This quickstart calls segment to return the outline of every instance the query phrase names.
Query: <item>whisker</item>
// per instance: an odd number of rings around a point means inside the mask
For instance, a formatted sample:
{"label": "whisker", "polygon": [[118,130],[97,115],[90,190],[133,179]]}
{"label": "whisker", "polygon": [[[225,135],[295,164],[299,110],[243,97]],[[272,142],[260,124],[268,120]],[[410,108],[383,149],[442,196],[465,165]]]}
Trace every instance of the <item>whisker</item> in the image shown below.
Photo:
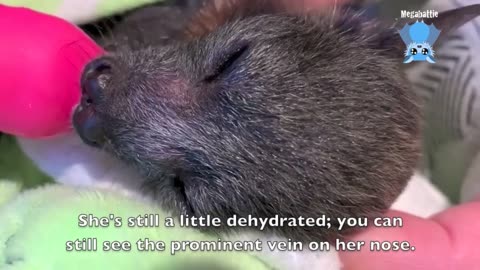
{"label": "whisker", "polygon": [[336,13],[338,3],[337,0],[335,0],[333,10],[330,24],[330,28],[333,28],[334,26],[334,24]]}

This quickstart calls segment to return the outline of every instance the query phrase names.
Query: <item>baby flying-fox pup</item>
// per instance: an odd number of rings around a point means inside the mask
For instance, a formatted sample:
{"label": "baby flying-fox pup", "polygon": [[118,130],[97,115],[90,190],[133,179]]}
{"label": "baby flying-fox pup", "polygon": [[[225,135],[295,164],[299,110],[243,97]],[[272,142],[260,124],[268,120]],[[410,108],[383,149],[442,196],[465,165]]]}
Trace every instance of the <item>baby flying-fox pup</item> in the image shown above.
{"label": "baby flying-fox pup", "polygon": [[[153,196],[161,205],[177,214],[219,217],[224,220],[234,215],[245,217],[330,217],[334,228],[339,228],[335,218],[375,217],[382,214],[403,190],[417,165],[420,149],[421,113],[415,96],[401,70],[405,47],[396,28],[365,20],[358,14],[339,9],[323,14],[304,14],[284,1],[231,0],[227,1],[209,1],[188,20],[160,7],[150,7],[133,14],[117,27],[117,44],[109,54],[93,61],[86,67],[82,78],[83,98],[74,115],[74,124],[78,133],[86,144],[104,149],[141,173],[144,194]],[[285,226],[268,228],[268,232],[298,241],[330,240],[343,235],[343,231],[323,228]],[[480,14],[480,5],[474,5],[441,14],[433,21],[442,36]],[[205,229],[214,232],[229,232],[227,227]],[[142,14],[150,18],[141,21]]]}

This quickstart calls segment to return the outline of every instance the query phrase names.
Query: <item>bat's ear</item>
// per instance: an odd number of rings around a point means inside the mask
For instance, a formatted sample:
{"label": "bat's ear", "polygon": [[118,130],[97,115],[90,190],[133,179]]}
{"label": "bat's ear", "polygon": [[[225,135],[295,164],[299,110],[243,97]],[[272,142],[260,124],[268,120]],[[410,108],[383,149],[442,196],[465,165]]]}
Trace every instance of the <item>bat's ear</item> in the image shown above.
{"label": "bat's ear", "polygon": [[[431,25],[433,23],[436,28],[441,31],[438,41],[444,38],[451,32],[455,30],[476,17],[480,15],[480,4],[475,4],[439,13],[438,17],[430,19],[424,19],[424,21],[427,25]],[[372,39],[375,43],[374,46],[384,51],[388,54],[399,58],[403,58],[406,45],[402,39],[400,33],[401,29],[407,24],[412,24],[418,20],[407,21],[403,20],[394,27],[386,30],[378,34],[376,39]]]}
{"label": "bat's ear", "polygon": [[480,15],[480,4],[475,4],[439,13],[438,18],[426,19],[424,21],[427,25],[434,24],[436,28],[440,30],[441,32],[439,39],[445,38],[446,35],[460,27]]}

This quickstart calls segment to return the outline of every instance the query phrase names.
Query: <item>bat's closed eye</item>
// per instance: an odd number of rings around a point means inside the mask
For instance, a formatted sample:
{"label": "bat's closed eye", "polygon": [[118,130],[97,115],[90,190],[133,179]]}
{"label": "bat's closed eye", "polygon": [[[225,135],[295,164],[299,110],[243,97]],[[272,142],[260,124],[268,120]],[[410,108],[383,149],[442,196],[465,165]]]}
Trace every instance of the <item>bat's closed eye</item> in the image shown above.
{"label": "bat's closed eye", "polygon": [[210,72],[208,76],[205,77],[204,81],[210,83],[216,80],[220,76],[234,68],[236,64],[241,61],[241,59],[245,57],[248,52],[249,44],[245,41],[240,41],[232,47],[218,53],[213,61],[215,65],[214,69]]}

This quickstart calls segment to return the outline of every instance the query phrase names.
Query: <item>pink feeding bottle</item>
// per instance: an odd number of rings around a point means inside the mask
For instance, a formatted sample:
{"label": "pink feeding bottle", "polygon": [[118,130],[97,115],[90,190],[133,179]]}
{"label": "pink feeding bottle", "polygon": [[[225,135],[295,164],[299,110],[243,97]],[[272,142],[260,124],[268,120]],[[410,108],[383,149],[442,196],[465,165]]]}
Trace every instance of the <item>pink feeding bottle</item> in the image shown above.
{"label": "pink feeding bottle", "polygon": [[71,118],[74,107],[80,100],[81,93],[80,84],[82,70],[89,61],[103,54],[103,50],[78,27],[60,18],[41,13],[25,8],[17,8],[0,5],[0,132],[28,138],[39,138],[48,137],[67,132],[72,129]]}

